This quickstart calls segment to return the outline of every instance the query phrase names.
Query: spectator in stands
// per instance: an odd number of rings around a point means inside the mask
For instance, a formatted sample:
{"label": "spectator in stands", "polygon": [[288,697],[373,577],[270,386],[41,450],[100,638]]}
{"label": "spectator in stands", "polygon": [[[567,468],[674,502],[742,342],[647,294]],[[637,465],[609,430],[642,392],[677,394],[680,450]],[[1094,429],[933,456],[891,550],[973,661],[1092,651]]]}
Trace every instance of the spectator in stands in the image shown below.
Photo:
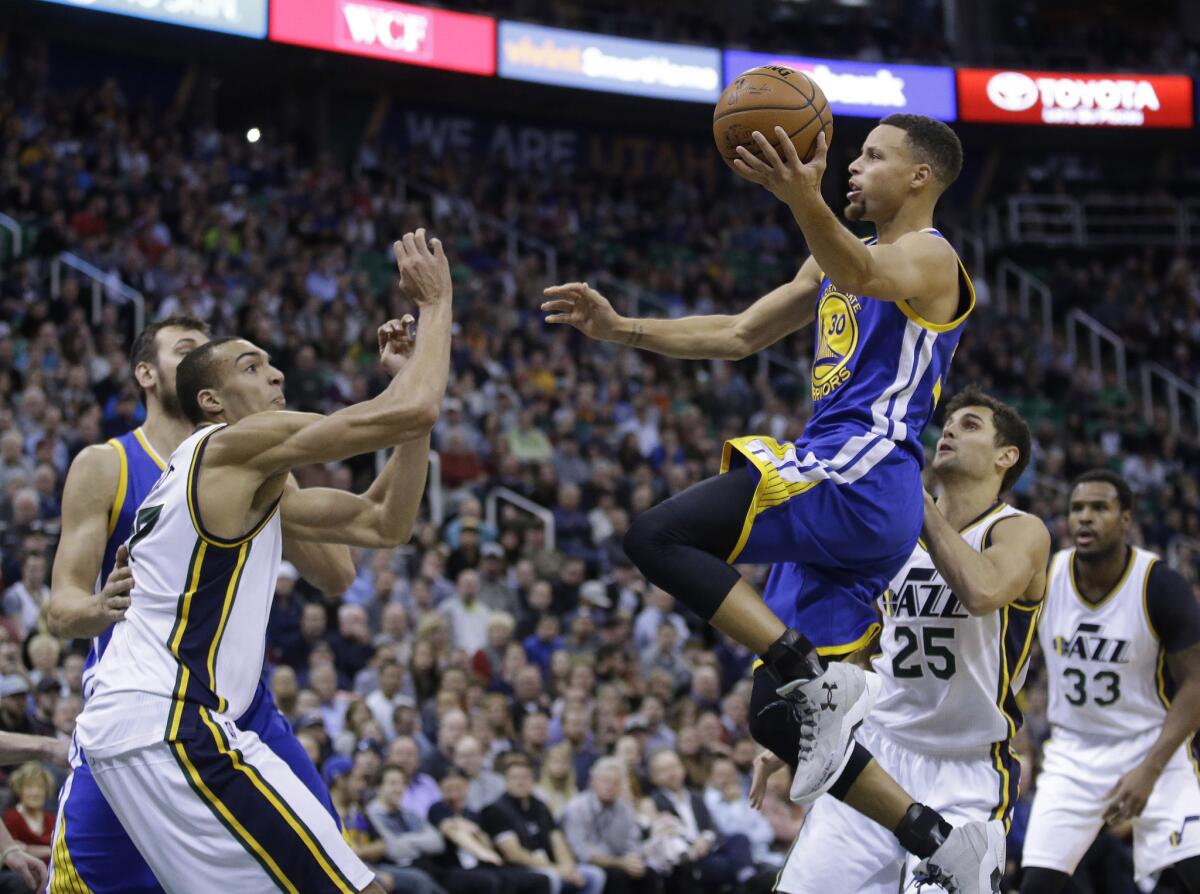
{"label": "spectator in stands", "polygon": [[556,821],[561,821],[563,811],[567,803],[578,794],[577,778],[572,759],[572,749],[569,742],[562,741],[547,750],[535,794],[547,807]]}
{"label": "spectator in stands", "polygon": [[[386,870],[400,888],[419,894],[437,894],[441,889],[426,868],[429,864],[427,858],[441,853],[445,846],[441,836],[428,820],[405,807],[403,803],[409,783],[409,775],[397,765],[386,765],[382,772],[378,795],[366,806],[366,815],[375,833],[379,835],[386,851],[388,864]],[[470,889],[458,889],[453,894],[466,894]]]}
{"label": "spectator in stands", "polygon": [[468,805],[468,778],[456,768],[451,768],[440,782],[444,798],[430,807],[429,820],[441,833],[445,842],[445,851],[435,858],[436,864],[445,872],[475,870],[474,878],[482,874],[500,882],[499,890],[519,894],[551,894],[551,879],[545,875],[513,866],[506,866],[494,843],[481,826],[481,813]]}
{"label": "spectator in stands", "polygon": [[551,879],[552,890],[585,894],[600,894],[605,885],[605,873],[596,866],[577,862],[548,808],[533,795],[534,779],[533,767],[525,756],[515,752],[502,763],[507,792],[482,812],[482,827],[491,837],[507,864],[528,868]]}
{"label": "spectator in stands", "polygon": [[411,696],[402,691],[405,680],[405,672],[399,661],[393,657],[382,661],[377,672],[377,687],[366,697],[366,703],[373,716],[383,729],[385,736],[390,740],[397,735],[394,720],[396,709],[402,705],[415,709],[416,705]]}
{"label": "spectator in stands", "polygon": [[21,564],[21,578],[4,592],[4,614],[16,622],[21,639],[38,629],[44,605],[49,597],[49,588],[47,582],[47,565],[45,557],[37,553],[27,554]]}
{"label": "spectator in stands", "polygon": [[718,831],[700,793],[686,786],[684,768],[679,756],[665,749],[652,756],[649,764],[651,781],[653,785],[650,800],[657,811],[673,815],[679,822],[688,848],[686,865],[678,871],[687,873],[706,888],[736,883],[745,883],[756,874],[751,853],[750,842],[744,834],[725,836]]}
{"label": "spectator in stands", "polygon": [[480,586],[480,576],[476,570],[470,568],[458,572],[455,595],[442,603],[440,609],[449,623],[454,646],[472,655],[487,645],[487,633],[490,614],[489,609],[479,600]]}
{"label": "spectator in stands", "polygon": [[411,736],[400,735],[388,745],[387,760],[389,765],[398,767],[405,772],[406,786],[403,795],[403,805],[406,810],[421,818],[426,817],[430,806],[439,799],[441,794],[436,781],[428,774],[420,771],[420,752],[415,740]]}
{"label": "spectator in stands", "polygon": [[45,809],[46,803],[52,803],[55,784],[53,776],[37,762],[29,762],[20,766],[10,777],[9,784],[17,802],[5,812],[3,818],[4,824],[15,841],[21,843],[30,854],[49,864],[55,818],[53,813]]}
{"label": "spectator in stands", "polygon": [[751,806],[737,769],[731,759],[719,758],[713,762],[708,785],[704,791],[704,802],[718,832],[725,837],[740,834],[749,838],[753,860],[758,864],[783,865],[771,853],[771,846],[774,840],[774,832],[765,816]]}
{"label": "spectator in stands", "polygon": [[464,735],[459,738],[454,748],[454,764],[453,768],[461,772],[468,782],[465,804],[470,810],[478,812],[501,796],[505,789],[505,784],[502,776],[484,766],[484,755],[480,742],[472,736]]}
{"label": "spectator in stands", "polygon": [[641,854],[642,834],[637,813],[631,801],[622,792],[622,782],[625,772],[624,764],[618,758],[606,757],[592,765],[589,789],[575,796],[566,806],[561,821],[563,834],[576,860],[605,870],[605,894],[625,894],[629,892],[655,892],[661,882],[647,866]]}
{"label": "spectator in stands", "polygon": [[340,819],[343,836],[357,855],[382,877],[381,883],[385,889],[394,890],[395,878],[378,864],[388,859],[387,845],[375,830],[366,816],[361,801],[365,788],[365,780],[363,776],[354,772],[353,762],[347,757],[337,755],[326,761],[321,774],[329,790],[331,799]]}

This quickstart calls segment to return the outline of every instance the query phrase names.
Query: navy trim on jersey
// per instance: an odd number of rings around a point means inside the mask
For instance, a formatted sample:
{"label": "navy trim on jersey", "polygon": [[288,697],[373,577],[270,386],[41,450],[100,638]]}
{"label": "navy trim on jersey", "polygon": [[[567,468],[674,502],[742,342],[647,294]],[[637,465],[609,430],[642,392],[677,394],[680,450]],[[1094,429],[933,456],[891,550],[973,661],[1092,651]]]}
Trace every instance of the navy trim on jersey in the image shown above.
{"label": "navy trim on jersey", "polygon": [[187,504],[194,527],[202,539],[213,546],[226,548],[237,547],[251,540],[263,530],[279,507],[282,493],[269,506],[260,521],[241,537],[232,539],[218,537],[205,528],[201,519],[198,495],[199,469],[206,446],[211,437],[226,426],[215,426],[198,441],[189,466],[187,485]]}
{"label": "navy trim on jersey", "polygon": [[171,744],[172,753],[193,790],[218,820],[275,882],[281,890],[295,894],[357,894],[358,889],[342,871],[314,833],[253,765],[247,764],[240,750],[231,745],[224,731],[205,707],[187,707],[189,734]]}

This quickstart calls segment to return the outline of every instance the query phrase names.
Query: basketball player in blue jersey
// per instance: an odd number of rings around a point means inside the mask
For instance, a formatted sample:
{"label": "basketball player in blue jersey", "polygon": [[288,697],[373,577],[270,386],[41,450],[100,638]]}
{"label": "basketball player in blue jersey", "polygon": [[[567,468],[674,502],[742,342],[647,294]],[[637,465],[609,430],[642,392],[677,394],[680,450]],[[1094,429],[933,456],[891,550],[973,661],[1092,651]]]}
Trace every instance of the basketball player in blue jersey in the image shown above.
{"label": "basketball player in blue jersey", "polygon": [[[131,352],[131,371],[147,412],[143,426],[103,444],[85,448],[73,462],[64,488],[62,540],[55,559],[47,621],[56,636],[92,639],[84,670],[84,699],[90,694],[94,668],[110,638],[113,624],[123,620],[133,579],[124,557],[137,509],[163,472],[164,461],[192,429],[175,397],[175,369],[184,355],[209,340],[208,325],[193,317],[174,316],[150,324],[136,337]],[[88,765],[75,757],[72,775],[64,786],[52,857],[54,890],[75,890],[70,881],[77,878],[92,892],[160,892],[161,888],[97,788]],[[256,731],[333,812],[327,790],[313,765],[275,705],[269,689],[261,682],[254,702],[241,722]],[[307,580],[326,592],[341,593],[354,578],[348,547],[287,541],[285,552]]]}
{"label": "basketball player in blue jersey", "polygon": [[[974,299],[973,285],[952,247],[931,224],[937,200],[962,169],[962,146],[949,126],[921,115],[888,115],[871,131],[850,168],[847,218],[873,222],[877,235],[864,243],[839,222],[820,194],[828,149],[821,135],[813,161],[803,164],[781,128],[775,133],[784,155],[756,132],[761,158],[739,149],[738,171],[787,203],[813,252],[792,281],[773,290],[740,313],[661,320],[624,318],[586,282],[547,288],[547,323],[571,324],[587,335],[680,358],[733,360],[746,357],[817,320],[812,379],[813,412],[800,441],[782,444],[762,435],[727,442],[720,473],[636,517],[625,538],[625,550],[646,577],[732,638],[761,655],[766,674],[758,674],[751,730],[760,743],[797,768],[791,794],[803,803],[829,791],[896,833],[902,844],[919,858],[929,857],[946,843],[951,829],[934,810],[915,804],[852,738],[878,693],[879,679],[856,665],[825,659],[858,651],[880,629],[873,602],[910,556],[922,527],[921,434],[932,413]],[[960,868],[964,877],[976,875],[996,829],[973,824],[955,832],[955,838],[969,837],[980,860]],[[733,563],[774,564],[763,597],[740,577]],[[771,704],[775,689],[805,730],[798,744]]]}

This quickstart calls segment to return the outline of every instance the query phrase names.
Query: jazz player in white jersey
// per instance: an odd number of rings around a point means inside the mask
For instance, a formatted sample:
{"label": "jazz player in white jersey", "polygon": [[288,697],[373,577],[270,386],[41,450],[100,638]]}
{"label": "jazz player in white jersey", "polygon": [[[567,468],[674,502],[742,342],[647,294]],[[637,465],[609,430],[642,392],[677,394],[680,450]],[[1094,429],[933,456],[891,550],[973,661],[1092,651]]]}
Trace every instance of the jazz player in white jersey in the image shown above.
{"label": "jazz player in white jersey", "polygon": [[[1022,685],[1044,585],[1051,540],[1043,522],[999,500],[1027,466],[1031,439],[1028,427],[1015,410],[972,387],[953,398],[929,473],[940,491],[936,502],[927,493],[923,537],[881,601],[883,627],[873,668],[883,680],[880,698],[859,731],[858,739],[901,786],[955,824],[981,820],[1007,823],[1018,792],[1019,766],[1008,744],[1022,721],[1014,697]],[[779,876],[776,890],[790,894],[896,894],[913,877],[945,886],[937,866],[917,865],[892,834],[836,799],[826,796],[815,804]],[[774,761],[760,756],[750,797],[759,800]],[[999,891],[999,870],[979,883],[982,891]],[[1004,866],[1002,852],[985,861],[985,865]]]}
{"label": "jazz player in white jersey", "polygon": [[[176,370],[176,392],[185,415],[199,427],[172,453],[162,477],[144,498],[127,545],[134,583],[130,606],[97,667],[93,692],[77,723],[77,736],[100,790],[169,894],[227,891],[355,892],[384,890],[345,842],[334,819],[287,765],[252,733],[234,723],[253,699],[263,660],[266,626],[285,533],[300,540],[386,547],[407,540],[424,485],[425,465],[399,471],[395,455],[366,496],[319,488],[301,490],[288,480],[292,468],[314,462],[326,462],[420,439],[426,444],[448,379],[452,279],[439,241],[426,245],[422,229],[394,245],[403,288],[421,307],[421,325],[410,360],[380,395],[327,416],[283,411],[283,377],[259,348],[240,338],[215,339],[187,354]],[[390,364],[393,339],[381,359]]]}
{"label": "jazz player in white jersey", "polygon": [[1046,744],[1023,852],[1022,894],[1052,894],[1062,890],[1104,823],[1132,820],[1135,877],[1139,882],[1170,866],[1189,892],[1200,892],[1200,768],[1195,753],[1195,733],[1200,723],[1200,609],[1188,583],[1151,552],[1128,544],[1133,498],[1129,485],[1118,475],[1105,469],[1080,475],[1070,491],[1068,525],[1074,548],[1057,552],[1052,561],[1039,640],[1046,661],[1052,738]]}

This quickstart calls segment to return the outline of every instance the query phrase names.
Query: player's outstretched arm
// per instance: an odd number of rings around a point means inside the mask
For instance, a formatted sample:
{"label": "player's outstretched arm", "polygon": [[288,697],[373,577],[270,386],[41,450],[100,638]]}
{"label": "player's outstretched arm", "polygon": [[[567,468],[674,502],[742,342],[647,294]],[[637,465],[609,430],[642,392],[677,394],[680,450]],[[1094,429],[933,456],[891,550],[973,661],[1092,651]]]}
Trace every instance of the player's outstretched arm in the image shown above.
{"label": "player's outstretched arm", "polygon": [[815,260],[809,258],[792,281],[776,288],[760,298],[746,310],[734,315],[702,315],[670,319],[629,318],[617,314],[605,297],[586,283],[569,283],[548,288],[543,292],[548,300],[541,305],[547,323],[572,325],[591,338],[639,348],[682,359],[717,359],[740,360],[757,352],[807,325],[813,320],[821,275]]}
{"label": "player's outstretched arm", "polygon": [[919,301],[921,314],[936,323],[950,322],[958,308],[958,259],[947,241],[925,232],[909,232],[891,244],[867,246],[839,221],[821,195],[821,181],[825,170],[828,147],[824,134],[819,134],[813,159],[807,164],[801,161],[793,144],[781,128],[775,128],[785,154],[783,159],[762,133],[753,133],[763,158],[756,157],[743,146],[738,148],[739,158],[733,163],[741,175],[765,187],[788,205],[804,235],[813,257],[834,285],[849,292],[894,302]]}
{"label": "player's outstretched arm", "polygon": [[1187,580],[1160,560],[1149,571],[1145,594],[1145,606],[1150,624],[1167,656],[1167,666],[1178,687],[1171,700],[1159,735],[1141,763],[1126,773],[1107,794],[1106,822],[1117,822],[1133,818],[1141,814],[1162,771],[1181,746],[1200,728],[1200,607]]}
{"label": "player's outstretched arm", "polygon": [[[285,516],[284,525],[283,558],[292,563],[303,578],[323,593],[340,596],[353,584],[357,573],[348,546],[340,543],[300,539],[288,533]],[[289,475],[288,486],[297,485],[294,475]]]}
{"label": "player's outstretched arm", "polygon": [[385,467],[366,493],[359,495],[331,488],[300,488],[290,483],[284,492],[281,514],[285,538],[290,542],[310,541],[343,544],[372,548],[391,548],[407,542],[411,537],[425,485],[428,467],[429,435],[396,447]]}
{"label": "player's outstretched arm", "polygon": [[0,764],[7,765],[22,763],[26,761],[35,760],[62,767],[68,767],[69,742],[51,737],[8,732],[0,732]]}
{"label": "player's outstretched arm", "polygon": [[92,445],[80,452],[69,468],[62,499],[62,532],[52,571],[50,596],[47,611],[47,625],[54,635],[66,638],[87,638],[101,634],[113,623],[122,619],[129,604],[128,593],[132,586],[132,576],[118,567],[99,593],[95,589],[107,544],[110,516],[118,487],[121,463],[115,448],[108,445]]}
{"label": "player's outstretched arm", "polygon": [[1051,540],[1044,523],[1031,515],[1016,516],[999,521],[993,529],[990,546],[977,552],[944,517],[931,496],[926,492],[923,536],[935,566],[969,614],[981,617],[1019,599],[1032,602],[1040,601],[1044,593],[1044,571],[1049,559]]}
{"label": "player's outstretched arm", "polygon": [[[284,495],[282,514],[285,536],[290,542],[309,541],[354,545],[375,548],[392,547],[410,540],[426,482],[430,439],[427,435],[398,446],[366,493],[359,495],[328,488],[299,489],[292,478]],[[390,321],[378,330],[381,366],[394,378],[402,375],[414,352],[413,317],[406,315],[400,321]],[[354,568],[350,564],[351,582]]]}
{"label": "player's outstretched arm", "polygon": [[380,395],[325,416],[278,411],[253,414],[212,437],[205,456],[206,468],[233,467],[249,471],[251,479],[263,480],[309,463],[334,461],[412,441],[428,434],[436,421],[448,379],[450,346],[452,285],[448,263],[438,239],[426,244],[423,229],[407,235],[393,246],[401,274],[401,288],[421,307],[421,321],[410,361]]}

